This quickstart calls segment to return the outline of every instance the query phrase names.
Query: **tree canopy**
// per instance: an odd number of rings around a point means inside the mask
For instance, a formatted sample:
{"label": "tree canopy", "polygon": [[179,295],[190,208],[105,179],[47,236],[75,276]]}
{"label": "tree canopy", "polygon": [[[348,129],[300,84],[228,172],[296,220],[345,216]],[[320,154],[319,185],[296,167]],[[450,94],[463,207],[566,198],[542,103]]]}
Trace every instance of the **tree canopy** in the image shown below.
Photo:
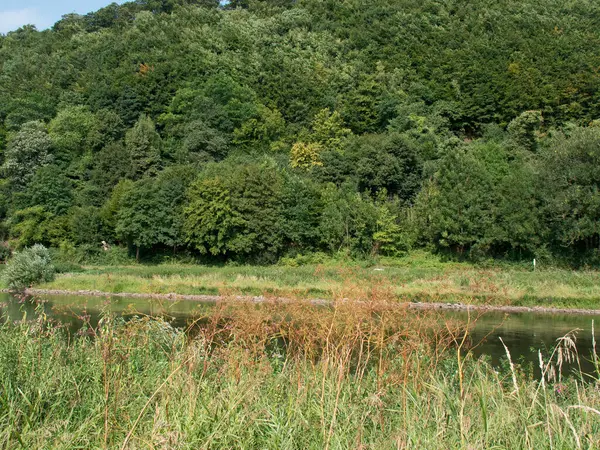
{"label": "tree canopy", "polygon": [[276,261],[280,256],[315,251],[398,255],[416,245],[463,257],[561,258],[577,264],[600,262],[600,179],[598,170],[600,137],[600,3],[589,0],[568,3],[551,0],[498,1],[414,0],[331,1],[319,0],[256,0],[221,2],[210,0],[137,0],[108,6],[86,15],[68,14],[46,31],[28,25],[0,37],[0,236],[15,248],[30,244],[98,246],[102,240],[150,254],[159,251],[185,251],[208,258]]}

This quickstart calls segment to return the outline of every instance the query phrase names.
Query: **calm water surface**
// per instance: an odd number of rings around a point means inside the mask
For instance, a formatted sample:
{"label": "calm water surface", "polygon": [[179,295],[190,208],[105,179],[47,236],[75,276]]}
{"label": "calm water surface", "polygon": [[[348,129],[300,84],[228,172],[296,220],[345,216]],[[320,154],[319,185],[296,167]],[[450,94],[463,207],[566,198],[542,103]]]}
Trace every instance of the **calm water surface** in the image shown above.
{"label": "calm water surface", "polygon": [[[503,339],[510,351],[514,362],[533,365],[535,372],[538,364],[537,349],[546,350],[554,346],[558,338],[573,330],[577,330],[577,346],[585,371],[592,372],[589,361],[592,350],[592,321],[594,321],[596,341],[600,341],[600,316],[542,313],[511,313],[487,312],[478,319],[471,333],[471,343],[475,346],[473,351],[476,356],[488,355],[495,366],[506,361],[505,351],[499,338]],[[46,296],[43,310],[48,316],[65,324],[71,331],[76,332],[82,325],[81,315],[85,314],[92,325],[96,325],[103,311],[107,311],[127,317],[136,313],[154,316],[161,315],[167,317],[174,326],[185,326],[188,319],[198,316],[211,309],[212,304],[182,301],[178,302],[116,297]],[[31,319],[37,315],[36,304],[30,301],[21,301],[7,294],[0,294],[1,311],[11,320],[21,320],[24,316]],[[451,318],[467,321],[466,312],[447,311],[446,315]]]}

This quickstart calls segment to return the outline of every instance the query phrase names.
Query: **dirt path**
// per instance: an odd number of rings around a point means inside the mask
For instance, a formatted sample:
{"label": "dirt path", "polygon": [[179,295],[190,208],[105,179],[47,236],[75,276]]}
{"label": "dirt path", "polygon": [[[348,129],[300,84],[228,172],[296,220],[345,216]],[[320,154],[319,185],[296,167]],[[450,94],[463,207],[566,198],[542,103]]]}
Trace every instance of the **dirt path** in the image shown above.
{"label": "dirt path", "polygon": [[[270,301],[286,303],[297,301],[293,298],[256,296],[240,296],[228,297],[217,295],[188,295],[171,293],[167,294],[125,293],[111,293],[89,290],[81,290],[73,291],[29,288],[24,291],[29,295],[69,295],[103,297],[140,298],[174,301],[186,301],[214,303],[220,301],[236,301],[260,303]],[[511,313],[552,313],[561,314],[600,315],[600,309],[555,308],[538,306],[534,307],[518,306],[472,305],[456,303],[421,302],[401,302],[396,305],[414,309],[466,310],[491,311]],[[310,299],[309,302],[316,305],[330,305],[334,301],[323,299]],[[1,291],[7,293],[6,289]]]}

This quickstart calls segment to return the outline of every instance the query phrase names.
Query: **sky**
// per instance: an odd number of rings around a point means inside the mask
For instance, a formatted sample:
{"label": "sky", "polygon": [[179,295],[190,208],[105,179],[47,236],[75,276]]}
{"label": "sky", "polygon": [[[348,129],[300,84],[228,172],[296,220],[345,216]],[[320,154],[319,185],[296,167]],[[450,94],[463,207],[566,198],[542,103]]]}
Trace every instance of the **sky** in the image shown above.
{"label": "sky", "polygon": [[97,10],[113,2],[119,3],[123,3],[124,0],[0,0],[0,33],[7,33],[27,24],[34,24],[40,30],[50,27],[65,14],[72,13],[86,14],[86,13]]}

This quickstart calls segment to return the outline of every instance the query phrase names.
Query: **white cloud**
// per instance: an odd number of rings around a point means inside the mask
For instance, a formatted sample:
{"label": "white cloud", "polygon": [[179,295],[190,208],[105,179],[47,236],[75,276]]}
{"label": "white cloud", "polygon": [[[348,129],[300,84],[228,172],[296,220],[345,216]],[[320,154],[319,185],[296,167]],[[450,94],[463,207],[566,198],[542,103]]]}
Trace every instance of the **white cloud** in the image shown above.
{"label": "white cloud", "polygon": [[40,30],[52,25],[36,8],[23,8],[25,9],[15,10],[0,11],[0,33],[6,33],[10,31],[13,31],[24,25],[33,24]]}

